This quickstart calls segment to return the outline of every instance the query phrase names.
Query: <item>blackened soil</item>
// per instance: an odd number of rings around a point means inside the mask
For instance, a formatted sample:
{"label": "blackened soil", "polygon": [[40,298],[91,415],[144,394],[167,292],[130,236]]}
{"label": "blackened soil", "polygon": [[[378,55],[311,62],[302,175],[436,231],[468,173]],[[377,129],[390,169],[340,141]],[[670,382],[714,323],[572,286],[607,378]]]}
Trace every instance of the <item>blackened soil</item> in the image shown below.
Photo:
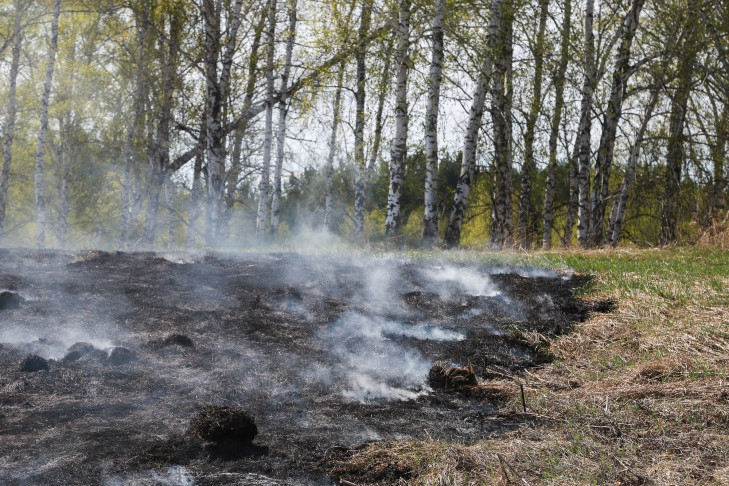
{"label": "blackened soil", "polygon": [[[496,419],[492,402],[428,388],[427,375],[432,363],[439,360],[458,366],[471,365],[480,380],[496,373],[517,373],[549,358],[543,341],[566,331],[586,316],[590,306],[572,296],[574,288],[584,282],[543,270],[451,266],[443,263],[274,254],[221,255],[30,252],[25,250],[0,250],[0,288],[12,288],[23,300],[19,308],[0,312],[0,471],[0,484],[247,484],[331,484],[321,467],[328,451],[357,447],[370,440],[429,437],[467,442],[495,435],[515,425]],[[252,444],[205,443],[186,431],[195,415],[210,405],[242,408],[253,416],[259,432]],[[48,371],[21,373],[17,364],[30,354],[48,359]],[[87,359],[94,353],[83,353],[75,359],[64,359],[79,341],[106,359]],[[177,345],[154,345],[179,334],[195,346]],[[476,285],[461,285],[451,277],[467,273]],[[534,340],[535,331],[546,338]]]}

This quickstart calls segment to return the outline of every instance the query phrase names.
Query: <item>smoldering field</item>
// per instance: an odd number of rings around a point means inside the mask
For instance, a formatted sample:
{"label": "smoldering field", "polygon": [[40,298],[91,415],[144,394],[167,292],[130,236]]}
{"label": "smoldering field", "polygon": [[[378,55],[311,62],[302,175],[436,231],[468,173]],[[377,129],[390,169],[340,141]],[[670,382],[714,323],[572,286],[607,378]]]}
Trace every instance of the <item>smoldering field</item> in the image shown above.
{"label": "smoldering field", "polygon": [[[428,437],[464,442],[486,438],[517,424],[499,418],[493,401],[430,388],[426,377],[435,360],[473,368],[481,381],[500,374],[516,373],[549,357],[526,334],[551,336],[569,331],[573,324],[586,316],[587,306],[572,295],[578,279],[541,269],[454,265],[436,261],[310,256],[283,254],[218,255],[162,253],[42,252],[0,249],[0,288],[17,292],[24,300],[18,309],[0,309],[0,483],[13,484],[331,484],[325,460],[332,451],[354,448],[373,440]],[[186,433],[189,421],[201,408],[211,405],[242,407],[255,417],[259,433],[252,445],[238,446],[202,444]],[[20,372],[20,363],[30,354],[48,359],[49,371]],[[112,350],[122,348],[130,351],[130,360],[113,361]],[[85,342],[86,355],[68,355]],[[185,335],[192,342],[171,338],[175,334]]]}

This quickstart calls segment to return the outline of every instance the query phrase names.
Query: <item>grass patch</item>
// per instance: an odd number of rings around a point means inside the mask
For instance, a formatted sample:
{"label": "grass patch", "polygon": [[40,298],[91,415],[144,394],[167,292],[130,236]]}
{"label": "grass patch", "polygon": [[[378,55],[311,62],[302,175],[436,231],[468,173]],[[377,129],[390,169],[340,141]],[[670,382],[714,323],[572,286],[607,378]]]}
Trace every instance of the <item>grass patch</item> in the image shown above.
{"label": "grass patch", "polygon": [[408,252],[409,258],[434,257],[474,263],[533,265],[593,275],[593,282],[584,297],[615,300],[618,306],[612,313],[596,315],[570,333],[550,343],[556,360],[518,378],[527,391],[528,414],[521,412],[520,397],[513,397],[504,408],[523,417],[523,428],[467,446],[427,440],[374,443],[339,463],[336,476],[356,484],[418,484],[427,485],[514,484],[729,484],[729,273],[729,255],[724,251],[701,248],[677,248],[666,250],[559,251],[542,253]]}

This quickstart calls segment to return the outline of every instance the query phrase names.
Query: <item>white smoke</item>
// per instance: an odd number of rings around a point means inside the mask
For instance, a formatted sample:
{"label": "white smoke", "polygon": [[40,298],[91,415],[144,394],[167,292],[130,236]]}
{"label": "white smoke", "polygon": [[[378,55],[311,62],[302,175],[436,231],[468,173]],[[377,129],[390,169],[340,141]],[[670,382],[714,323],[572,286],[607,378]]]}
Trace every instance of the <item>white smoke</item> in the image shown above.
{"label": "white smoke", "polygon": [[433,326],[408,325],[376,317],[370,317],[354,312],[349,312],[319,334],[320,344],[334,355],[341,366],[328,370],[320,368],[308,370],[305,380],[318,377],[332,381],[332,385],[343,387],[342,395],[348,400],[367,402],[383,399],[390,400],[408,400],[413,399],[429,391],[425,379],[431,364],[422,357],[417,351],[403,346],[395,342],[390,338],[402,336],[425,340],[453,341],[466,339],[463,334]]}
{"label": "white smoke", "polygon": [[[423,272],[425,277],[433,281],[433,282],[450,284],[469,295],[479,297],[493,297],[499,295],[500,292],[487,275],[483,275],[473,268],[467,267],[460,267],[449,265],[437,266]],[[441,296],[445,290],[441,288]]]}

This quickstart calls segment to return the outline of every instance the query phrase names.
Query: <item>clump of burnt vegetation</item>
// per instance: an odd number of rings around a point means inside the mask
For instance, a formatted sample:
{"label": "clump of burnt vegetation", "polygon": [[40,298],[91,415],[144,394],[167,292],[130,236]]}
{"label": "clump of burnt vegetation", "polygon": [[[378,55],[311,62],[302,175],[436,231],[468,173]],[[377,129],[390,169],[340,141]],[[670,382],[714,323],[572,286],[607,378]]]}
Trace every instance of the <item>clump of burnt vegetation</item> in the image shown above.
{"label": "clump of burnt vegetation", "polygon": [[0,291],[0,310],[13,309],[18,309],[24,300],[18,293],[7,290],[2,290],[4,291]]}
{"label": "clump of burnt vegetation", "polygon": [[242,409],[226,406],[211,406],[203,409],[191,420],[187,435],[203,441],[217,444],[226,443],[233,443],[250,444],[257,435],[258,430],[253,418],[249,413]]}
{"label": "clump of burnt vegetation", "polygon": [[506,401],[513,395],[508,390],[498,383],[484,382],[478,382],[474,369],[470,364],[464,367],[453,366],[443,361],[439,361],[434,363],[429,372],[428,379],[430,386],[436,389],[455,392],[468,397],[479,398],[487,398],[496,401]]}

